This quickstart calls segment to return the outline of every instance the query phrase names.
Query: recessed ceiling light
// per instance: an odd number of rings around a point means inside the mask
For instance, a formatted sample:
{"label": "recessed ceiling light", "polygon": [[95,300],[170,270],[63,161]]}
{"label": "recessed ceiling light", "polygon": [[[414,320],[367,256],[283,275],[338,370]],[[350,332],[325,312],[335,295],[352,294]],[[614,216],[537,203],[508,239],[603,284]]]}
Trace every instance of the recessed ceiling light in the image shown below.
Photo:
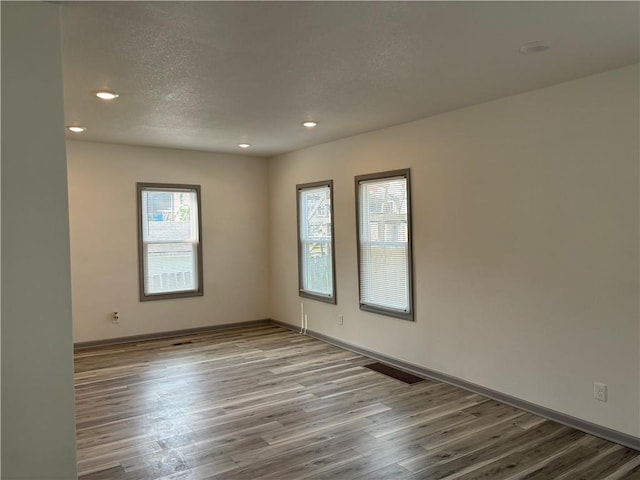
{"label": "recessed ceiling light", "polygon": [[241,148],[249,148],[250,146],[250,144],[246,143],[241,143],[237,145]]}
{"label": "recessed ceiling light", "polygon": [[317,127],[318,123],[314,121],[305,121],[304,123],[303,121],[303,126],[309,128]]}
{"label": "recessed ceiling light", "polygon": [[547,41],[535,41],[533,42],[529,42],[524,44],[520,47],[519,51],[524,54],[539,53],[544,52],[550,49],[552,45]]}
{"label": "recessed ceiling light", "polygon": [[112,100],[117,98],[120,96],[116,93],[107,91],[99,91],[95,93],[96,97],[97,97],[103,100]]}
{"label": "recessed ceiling light", "polygon": [[77,126],[67,126],[66,129],[74,133],[81,133],[85,131],[86,131],[86,129],[85,127]]}

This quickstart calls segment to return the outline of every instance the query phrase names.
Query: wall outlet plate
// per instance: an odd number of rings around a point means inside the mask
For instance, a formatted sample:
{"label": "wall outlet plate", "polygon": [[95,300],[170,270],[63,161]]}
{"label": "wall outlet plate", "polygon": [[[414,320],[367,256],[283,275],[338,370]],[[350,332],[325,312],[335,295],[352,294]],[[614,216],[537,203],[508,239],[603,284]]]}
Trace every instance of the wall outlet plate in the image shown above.
{"label": "wall outlet plate", "polygon": [[607,400],[607,385],[603,383],[598,382],[594,382],[593,387],[593,392],[594,398],[600,401],[606,402]]}

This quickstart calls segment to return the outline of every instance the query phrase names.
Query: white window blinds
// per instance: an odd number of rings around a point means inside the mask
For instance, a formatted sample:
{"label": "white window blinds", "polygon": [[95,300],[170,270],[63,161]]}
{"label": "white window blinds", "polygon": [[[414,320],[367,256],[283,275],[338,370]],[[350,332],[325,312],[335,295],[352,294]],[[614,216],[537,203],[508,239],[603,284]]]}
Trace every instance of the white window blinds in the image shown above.
{"label": "white window blinds", "polygon": [[358,192],[358,229],[360,305],[362,309],[406,319],[412,319],[412,294],[409,185],[409,170],[385,174],[356,177]]}

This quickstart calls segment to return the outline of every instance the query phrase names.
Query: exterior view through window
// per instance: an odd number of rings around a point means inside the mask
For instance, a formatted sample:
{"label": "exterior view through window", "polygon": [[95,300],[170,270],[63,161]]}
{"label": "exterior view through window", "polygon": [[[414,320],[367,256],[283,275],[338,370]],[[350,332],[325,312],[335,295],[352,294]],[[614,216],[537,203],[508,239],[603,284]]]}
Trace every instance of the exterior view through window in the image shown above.
{"label": "exterior view through window", "polygon": [[138,183],[139,244],[140,296],[141,301],[202,295],[202,251],[200,229],[200,187],[196,185],[152,184]]}
{"label": "exterior view through window", "polygon": [[357,220],[359,275],[360,309],[413,321],[412,288],[412,261],[409,169],[356,177]]}
{"label": "exterior view through window", "polygon": [[325,181],[305,184],[297,186],[298,240],[299,294],[304,297],[310,298],[336,304],[333,229],[332,188],[332,181]]}

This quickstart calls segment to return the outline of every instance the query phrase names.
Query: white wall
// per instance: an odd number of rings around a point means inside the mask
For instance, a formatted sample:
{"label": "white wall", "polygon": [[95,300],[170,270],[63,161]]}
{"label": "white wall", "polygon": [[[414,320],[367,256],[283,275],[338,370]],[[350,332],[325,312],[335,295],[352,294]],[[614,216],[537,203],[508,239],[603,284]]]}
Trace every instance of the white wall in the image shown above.
{"label": "white wall", "polygon": [[37,2],[2,2],[2,336],[2,478],[6,480],[23,479],[68,480],[76,477],[75,433],[71,323],[71,299],[66,164],[63,115],[61,57],[58,7],[49,3]]}
{"label": "white wall", "polygon": [[[144,147],[71,141],[67,143],[72,265],[74,341],[79,342],[268,318],[268,254],[267,165],[265,159],[252,157]],[[204,296],[144,302],[139,302],[137,241],[136,182],[201,184],[204,290]],[[110,323],[113,310],[120,312],[120,325]]]}
{"label": "white wall", "polygon": [[[407,362],[435,370],[625,433],[640,437],[640,382],[638,190],[639,159],[638,66],[632,66],[512,97],[298,151],[271,159],[269,174],[271,237],[271,314],[274,319],[299,325],[301,301],[308,315],[309,329]],[[353,175],[411,167],[413,207],[416,319],[415,323],[359,311],[358,301]],[[335,222],[338,306],[299,298],[297,292],[295,184],[334,179]],[[609,384],[609,402],[593,400],[593,381]],[[339,312],[345,315],[344,326],[336,325]]]}

